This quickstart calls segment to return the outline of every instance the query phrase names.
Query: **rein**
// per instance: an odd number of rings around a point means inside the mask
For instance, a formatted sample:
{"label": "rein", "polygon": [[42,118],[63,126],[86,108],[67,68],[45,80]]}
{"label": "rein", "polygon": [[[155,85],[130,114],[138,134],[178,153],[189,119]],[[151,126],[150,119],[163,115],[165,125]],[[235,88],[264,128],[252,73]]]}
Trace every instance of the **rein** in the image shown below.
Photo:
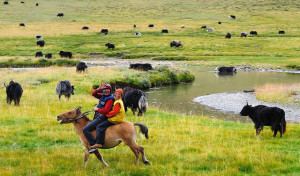
{"label": "rein", "polygon": [[65,121],[61,121],[61,125],[62,123],[63,122],[67,122],[69,123],[74,122],[78,122],[76,121],[82,118],[85,118],[90,121],[91,120],[87,117],[85,116],[93,112],[95,111],[93,110],[89,110],[91,111],[87,111],[81,114],[79,114],[80,116],[74,119]]}

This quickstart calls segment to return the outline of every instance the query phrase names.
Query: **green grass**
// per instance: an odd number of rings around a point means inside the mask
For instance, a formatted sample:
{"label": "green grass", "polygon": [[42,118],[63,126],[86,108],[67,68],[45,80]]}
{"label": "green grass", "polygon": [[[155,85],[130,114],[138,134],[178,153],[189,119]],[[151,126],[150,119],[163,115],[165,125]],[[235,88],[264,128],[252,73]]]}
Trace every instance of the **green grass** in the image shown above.
{"label": "green grass", "polygon": [[[97,100],[91,96],[92,86],[111,79],[120,77],[124,72],[124,68],[112,69],[90,68],[87,74],[76,74],[75,68],[65,68],[51,67],[35,70],[22,70],[14,71],[10,69],[4,69],[0,70],[1,81],[6,83],[12,79],[22,85],[24,91],[19,108],[5,103],[6,96],[4,88],[0,89],[0,163],[0,175],[93,175],[97,174],[104,175],[245,175],[300,175],[299,154],[300,141],[299,137],[300,129],[299,124],[288,124],[286,134],[281,138],[273,138],[272,133],[267,126],[260,136],[255,136],[255,131],[252,124],[247,124],[236,122],[229,122],[197,116],[190,116],[162,111],[152,106],[143,117],[133,116],[130,109],[127,113],[125,119],[132,122],[141,122],[148,126],[150,139],[148,141],[140,134],[137,139],[138,144],[145,148],[147,158],[151,163],[150,167],[141,163],[137,166],[134,165],[135,157],[129,148],[123,144],[113,149],[101,151],[105,160],[110,166],[105,169],[95,156],[91,156],[86,169],[83,165],[84,149],[76,133],[72,124],[60,125],[56,120],[57,115],[80,106],[84,111],[91,110]],[[63,97],[60,102],[55,94],[55,88],[58,81],[67,79],[73,84],[75,84],[75,95],[71,97],[69,101]],[[137,71],[126,70],[126,74],[141,74]]]}
{"label": "green grass", "polygon": [[[127,1],[123,0],[111,2],[107,0],[101,1],[88,0],[88,1],[73,0],[55,1],[41,1],[39,7],[34,7],[35,1],[27,1],[24,5],[17,2],[11,2],[8,6],[0,5],[0,17],[2,25],[0,27],[0,54],[2,58],[19,56],[20,57],[33,57],[36,51],[41,51],[45,53],[51,53],[57,58],[60,50],[71,51],[76,58],[90,58],[89,53],[100,53],[100,57],[118,57],[134,59],[138,58],[168,60],[199,60],[207,62],[211,65],[239,64],[250,65],[270,64],[274,67],[278,65],[287,68],[299,69],[300,26],[297,20],[300,18],[296,1],[262,1],[246,0],[220,2],[216,0],[209,1],[199,0],[182,1],[178,0],[139,0]],[[44,48],[37,47],[34,38],[37,34],[43,35],[46,44]],[[180,39],[184,46],[183,48],[173,48],[169,47],[170,40]],[[246,38],[239,38],[240,32],[249,32],[256,29],[258,36],[250,36]],[[110,51],[104,45],[108,42],[116,44],[116,51]],[[214,32],[209,33],[199,27],[203,25],[216,28]],[[98,32],[103,28],[109,29],[109,35],[105,36]],[[89,26],[91,30],[85,31],[80,30],[83,25]],[[228,31],[234,38],[227,40],[225,36]],[[62,18],[56,17],[58,12],[62,12],[66,15]],[[161,29],[168,29],[170,34],[161,34]],[[232,20],[227,16],[236,14],[237,20]],[[278,30],[286,30],[286,35],[279,35]],[[134,36],[134,32],[141,32],[143,36]],[[155,24],[153,29],[147,28],[148,24]],[[18,27],[21,22],[25,23],[26,27]],[[179,28],[181,24],[186,25],[184,29]],[[136,29],[132,28],[133,23],[137,25]],[[221,25],[216,23],[222,21]]]}

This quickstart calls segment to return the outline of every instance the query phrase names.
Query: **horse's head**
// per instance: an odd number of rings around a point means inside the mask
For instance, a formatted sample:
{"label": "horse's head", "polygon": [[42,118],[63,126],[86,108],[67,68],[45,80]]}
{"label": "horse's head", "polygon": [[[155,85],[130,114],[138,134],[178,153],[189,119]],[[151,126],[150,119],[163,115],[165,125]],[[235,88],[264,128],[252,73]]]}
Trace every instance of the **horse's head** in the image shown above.
{"label": "horse's head", "polygon": [[76,108],[64,113],[57,116],[57,121],[60,121],[61,120],[60,124],[64,124],[73,122],[79,119],[78,118],[78,117],[81,113],[81,107],[77,107],[79,108]]}

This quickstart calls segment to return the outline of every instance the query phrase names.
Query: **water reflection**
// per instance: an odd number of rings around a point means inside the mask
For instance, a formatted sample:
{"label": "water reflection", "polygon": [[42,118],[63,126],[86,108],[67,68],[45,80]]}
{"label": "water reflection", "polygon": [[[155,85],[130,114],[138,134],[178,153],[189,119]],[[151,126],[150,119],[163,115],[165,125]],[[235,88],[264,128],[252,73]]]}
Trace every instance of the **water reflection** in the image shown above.
{"label": "water reflection", "polygon": [[181,84],[176,86],[156,88],[151,89],[145,92],[148,101],[150,105],[158,106],[166,109],[184,114],[189,114],[200,115],[232,121],[250,122],[247,117],[242,117],[232,112],[228,112],[222,111],[206,106],[193,102],[193,99],[197,97],[209,94],[253,89],[258,86],[261,86],[267,83],[277,84],[284,83],[295,83],[300,82],[300,74],[294,73],[263,72],[249,71],[240,71],[233,75],[221,75],[216,76],[212,69],[202,68],[191,68],[191,72],[195,75],[195,80],[193,83],[185,84]]}

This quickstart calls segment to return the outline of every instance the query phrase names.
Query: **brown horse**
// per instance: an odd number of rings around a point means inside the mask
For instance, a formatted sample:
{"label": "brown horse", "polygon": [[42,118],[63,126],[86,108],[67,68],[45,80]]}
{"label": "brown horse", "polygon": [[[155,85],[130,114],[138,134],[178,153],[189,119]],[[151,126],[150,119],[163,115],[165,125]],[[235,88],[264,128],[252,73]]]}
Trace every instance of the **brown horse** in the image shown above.
{"label": "brown horse", "polygon": [[[145,155],[144,148],[136,144],[136,140],[137,132],[135,126],[139,126],[141,131],[145,136],[148,140],[148,128],[144,124],[137,122],[133,123],[124,121],[120,123],[109,127],[106,131],[105,138],[105,142],[102,149],[106,149],[113,148],[120,144],[122,141],[131,148],[136,158],[135,164],[138,164],[139,160],[139,154],[142,153],[142,159],[144,164],[150,164],[150,162],[146,159]],[[86,125],[90,123],[91,120],[86,116],[86,113],[81,113],[81,107],[79,107],[62,114],[56,117],[59,122],[61,120],[60,124],[73,123],[77,133],[82,143],[86,147],[85,152],[84,165],[85,167],[89,158],[89,149],[90,145],[83,133],[83,129]],[[99,160],[106,166],[108,166],[101,155],[97,149],[94,153]],[[96,130],[91,133],[96,137]]]}

